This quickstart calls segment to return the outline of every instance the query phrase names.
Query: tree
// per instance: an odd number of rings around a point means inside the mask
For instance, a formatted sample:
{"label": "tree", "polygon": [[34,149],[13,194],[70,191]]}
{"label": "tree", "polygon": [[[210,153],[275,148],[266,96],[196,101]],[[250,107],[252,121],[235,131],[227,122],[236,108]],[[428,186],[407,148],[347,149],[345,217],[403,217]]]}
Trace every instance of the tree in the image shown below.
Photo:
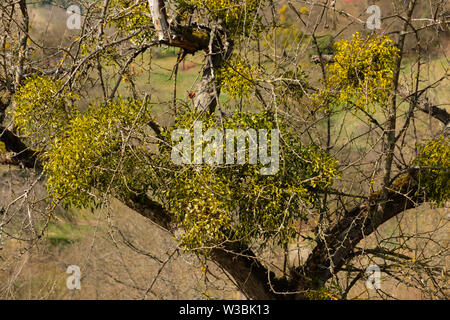
{"label": "tree", "polygon": [[[176,237],[187,250],[203,255],[224,270],[249,299],[267,299],[344,298],[366,271],[355,263],[361,257],[377,262],[385,273],[414,287],[421,287],[432,298],[445,296],[447,274],[443,266],[424,254],[412,267],[407,235],[393,245],[380,238],[369,248],[359,246],[386,222],[426,202],[445,204],[449,195],[449,114],[444,107],[432,103],[432,92],[448,79],[448,71],[431,81],[424,81],[426,67],[431,65],[431,54],[441,57],[435,40],[448,35],[445,1],[431,1],[432,15],[424,19],[415,12],[428,12],[415,0],[392,2],[394,14],[383,19],[387,30],[364,30],[365,22],[344,10],[338,10],[327,1],[276,2],[260,0],[237,1],[193,0],[121,0],[81,1],[84,16],[81,28],[59,47],[36,41],[31,32],[26,0],[8,1],[1,5],[2,25],[0,87],[2,91],[0,138],[9,154],[2,161],[38,171],[45,177],[50,199],[49,212],[59,203],[76,207],[96,207],[114,197]],[[225,165],[175,165],[170,156],[175,144],[172,140],[174,129],[193,128],[200,119],[207,128],[280,129],[280,169],[275,175],[260,175],[261,164]],[[159,104],[174,118],[174,125],[161,127],[155,114],[151,93],[138,87],[136,72],[145,72],[145,66],[137,61],[151,59],[150,51],[159,45],[179,48],[173,71],[174,85],[172,102]],[[179,99],[176,93],[178,66],[187,55],[203,55],[203,66],[194,90],[187,99]],[[305,260],[290,266],[287,252],[291,243],[309,244],[312,248]],[[343,28],[331,36],[322,34],[328,27],[328,16]],[[404,269],[420,274],[417,283],[405,280]],[[434,129],[427,132],[421,123],[427,113]],[[281,268],[279,254],[265,258],[268,249],[283,252]],[[91,100],[92,86],[100,91],[100,97]],[[439,258],[447,256],[447,245],[442,245]],[[392,269],[393,263],[402,266],[400,272]],[[310,55],[317,68],[310,67]],[[341,284],[344,273],[348,284]]]}

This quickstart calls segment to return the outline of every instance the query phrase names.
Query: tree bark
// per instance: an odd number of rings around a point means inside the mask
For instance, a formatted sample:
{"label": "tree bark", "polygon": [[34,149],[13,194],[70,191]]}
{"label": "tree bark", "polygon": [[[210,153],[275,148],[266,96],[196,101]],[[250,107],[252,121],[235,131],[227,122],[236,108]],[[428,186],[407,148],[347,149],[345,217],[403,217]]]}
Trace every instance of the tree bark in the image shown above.
{"label": "tree bark", "polygon": [[206,51],[206,64],[202,72],[202,77],[196,88],[194,100],[194,104],[197,110],[201,112],[207,111],[213,113],[218,103],[218,97],[220,93],[220,86],[215,75],[217,71],[230,56],[233,49],[233,42],[227,39],[226,32],[217,30],[221,29],[219,25],[213,30],[209,27],[194,25],[189,26],[169,25],[164,0],[148,0],[153,23],[157,34],[158,43],[180,48],[184,50],[184,55],[188,53],[192,54],[200,50]]}
{"label": "tree bark", "polygon": [[279,287],[279,280],[275,279],[275,275],[267,270],[259,261],[252,251],[248,249],[240,249],[234,248],[230,245],[223,248],[215,248],[211,250],[210,257],[214,262],[232,276],[240,290],[250,299],[259,300],[272,300],[282,298],[274,292]]}
{"label": "tree bark", "polygon": [[199,111],[202,112],[206,110],[213,114],[218,104],[218,98],[220,94],[220,84],[217,80],[216,75],[221,66],[227,61],[231,54],[233,49],[233,45],[232,41],[226,41],[223,43],[219,37],[211,31],[211,37],[209,46],[206,66],[204,67],[201,80],[197,86],[197,93],[194,100],[194,104]]}
{"label": "tree bark", "polygon": [[7,151],[13,153],[13,156],[11,158],[13,164],[16,160],[17,161],[27,168],[32,168],[40,170],[42,169],[42,165],[38,159],[38,152],[32,150],[23,143],[20,138],[10,131],[2,126],[0,126],[0,141],[4,143]]}
{"label": "tree bark", "polygon": [[[393,183],[385,199],[382,192],[374,193],[369,200],[354,208],[333,226],[324,232],[325,236],[324,239],[320,239],[310,255],[304,265],[296,269],[295,280],[299,291],[312,289],[314,290],[324,286],[326,281],[339,271],[342,266],[352,258],[352,252],[358,243],[373,232],[382,224],[397,215],[422,203],[425,199],[418,194],[418,182],[416,178],[416,170],[411,170],[410,172],[399,178]],[[304,297],[304,293],[300,293],[298,298]]]}
{"label": "tree bark", "polygon": [[[236,244],[227,243],[222,247],[213,248],[210,253],[210,259],[224,270],[235,280],[237,285],[248,298],[253,299],[276,299],[277,295],[273,291],[281,287],[282,281],[276,279],[274,274],[268,271],[259,261],[253,252],[249,249]],[[146,194],[138,197],[134,197],[130,199],[119,199],[128,207],[154,223],[169,233],[173,236],[176,227],[172,220],[171,215],[166,211],[162,205],[152,200]]]}
{"label": "tree bark", "polygon": [[148,0],[149,7],[157,37],[160,42],[169,42],[170,38],[169,24],[167,20],[165,5],[163,0]]}

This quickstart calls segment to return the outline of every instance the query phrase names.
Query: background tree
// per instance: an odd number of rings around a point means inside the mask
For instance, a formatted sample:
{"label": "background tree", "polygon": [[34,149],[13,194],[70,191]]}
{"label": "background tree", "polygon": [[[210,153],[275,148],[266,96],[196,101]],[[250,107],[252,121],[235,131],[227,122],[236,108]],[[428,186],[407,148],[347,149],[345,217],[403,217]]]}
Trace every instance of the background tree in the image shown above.
{"label": "background tree", "polygon": [[[347,298],[351,289],[365,278],[366,266],[376,263],[386,275],[424,292],[427,298],[447,298],[446,258],[448,253],[447,220],[441,216],[428,231],[404,235],[400,221],[425,202],[444,206],[449,196],[448,102],[438,96],[440,86],[447,88],[448,2],[438,1],[422,4],[415,0],[380,3],[383,12],[394,13],[382,17],[382,30],[366,30],[365,7],[331,5],[331,1],[231,1],[195,0],[157,1],[121,0],[81,1],[83,16],[81,29],[68,32],[59,43],[51,43],[31,26],[27,1],[7,1],[1,5],[2,30],[0,87],[2,91],[0,137],[6,152],[1,162],[36,170],[38,179],[44,179],[49,193],[44,208],[32,215],[33,206],[13,206],[21,200],[26,200],[34,184],[2,210],[0,237],[11,237],[21,217],[30,222],[21,231],[32,248],[47,228],[37,227],[36,220],[51,221],[57,204],[80,208],[105,206],[114,198],[167,231],[183,248],[219,265],[246,297],[253,299],[312,299]],[[177,128],[191,128],[199,118],[208,127],[281,129],[280,171],[272,176],[260,176],[261,165],[223,166],[193,165],[176,166],[170,159],[172,131]],[[171,101],[159,101],[140,79],[147,72],[151,78],[156,47],[177,47],[177,59],[172,71]],[[179,65],[189,56],[202,57],[202,68],[186,97],[180,97],[177,79]],[[379,231],[385,221],[398,221],[395,231],[385,235]],[[442,64],[438,75],[429,73],[436,60]],[[390,297],[389,293],[379,289],[380,297]],[[299,254],[293,260],[292,248]]]}

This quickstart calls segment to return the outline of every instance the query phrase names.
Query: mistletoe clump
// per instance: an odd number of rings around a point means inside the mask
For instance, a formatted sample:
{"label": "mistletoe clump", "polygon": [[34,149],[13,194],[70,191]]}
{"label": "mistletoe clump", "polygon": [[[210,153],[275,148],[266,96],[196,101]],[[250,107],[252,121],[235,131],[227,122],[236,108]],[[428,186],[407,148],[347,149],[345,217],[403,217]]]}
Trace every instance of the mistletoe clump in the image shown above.
{"label": "mistletoe clump", "polygon": [[336,53],[333,58],[334,62],[327,65],[327,70],[326,89],[319,94],[322,98],[327,98],[332,100],[339,104],[350,104],[355,110],[361,109],[371,112],[375,112],[375,104],[383,107],[387,106],[391,95],[395,64],[398,56],[398,48],[395,47],[393,42],[388,36],[370,36],[366,39],[358,33],[355,33],[352,38],[339,41],[334,44],[334,49]]}
{"label": "mistletoe clump", "polygon": [[[295,135],[286,128],[280,119],[275,119],[273,114],[265,112],[260,113],[240,112],[221,120],[212,115],[202,116],[196,112],[189,112],[179,116],[172,128],[164,133],[166,143],[161,146],[161,158],[166,167],[170,160],[170,153],[174,146],[171,140],[172,132],[178,128],[194,128],[194,122],[201,119],[205,130],[210,128],[225,129],[276,129],[280,129],[280,169],[275,175],[264,175],[260,174],[261,164],[221,164],[217,165],[195,164],[171,165],[171,169],[160,171],[168,182],[166,196],[168,200],[167,209],[174,217],[183,231],[180,239],[187,249],[206,249],[229,241],[245,243],[250,243],[256,239],[272,240],[279,243],[285,243],[297,234],[296,221],[306,218],[307,209],[319,205],[320,194],[329,188],[338,175],[337,162],[332,156],[313,145],[303,145]],[[246,149],[248,155],[248,143]]]}

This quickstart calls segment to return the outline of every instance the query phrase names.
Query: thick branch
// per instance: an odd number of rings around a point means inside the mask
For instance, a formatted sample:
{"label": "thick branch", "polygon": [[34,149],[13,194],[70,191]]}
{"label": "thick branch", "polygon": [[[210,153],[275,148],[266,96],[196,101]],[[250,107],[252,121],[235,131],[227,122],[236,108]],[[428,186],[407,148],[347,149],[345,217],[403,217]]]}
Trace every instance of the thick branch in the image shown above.
{"label": "thick branch", "polygon": [[267,270],[258,260],[252,251],[248,249],[232,248],[234,247],[230,245],[225,248],[216,248],[212,249],[210,255],[214,262],[215,262],[232,276],[243,293],[250,299],[263,300],[271,300],[283,297],[276,294],[275,291],[282,287],[280,279],[275,279],[275,275]]}
{"label": "thick branch", "polygon": [[23,33],[20,39],[19,43],[19,47],[18,62],[16,70],[16,77],[15,84],[17,88],[21,84],[23,77],[24,65],[26,57],[27,45],[28,36],[29,30],[29,18],[27,5],[26,0],[20,0],[19,5],[23,20],[22,25]]}
{"label": "thick branch", "polygon": [[[438,107],[431,103],[427,98],[423,97],[419,97],[416,102],[416,107],[421,111],[428,114],[441,122],[447,126],[450,124],[450,114],[444,109]],[[414,95],[409,93],[406,87],[400,85],[399,90],[400,96],[409,102],[413,102]]]}
{"label": "thick branch", "polygon": [[215,77],[215,73],[229,57],[233,49],[233,42],[227,38],[227,33],[218,25],[212,28],[199,26],[194,24],[189,26],[173,25],[168,22],[164,0],[148,0],[151,14],[158,40],[157,43],[181,48],[186,53],[194,53],[201,50],[205,51],[207,55],[206,60],[206,64],[203,70],[202,78],[198,84],[195,94],[194,104],[198,110],[213,112],[218,104],[218,97],[220,93],[220,86]]}
{"label": "thick branch", "polygon": [[[269,272],[258,260],[252,251],[247,248],[242,248],[228,243],[224,248],[213,248],[210,253],[210,258],[222,268],[230,274],[244,294],[252,299],[275,299],[275,295],[270,287],[269,280]],[[171,215],[158,203],[144,195],[127,200],[122,201],[130,208],[164,229],[173,235],[174,225],[171,219]],[[273,287],[276,288],[280,285],[275,278],[273,273],[270,273],[270,277]]]}
{"label": "thick branch", "polygon": [[167,20],[167,16],[164,1],[162,0],[148,0],[150,11],[158,40],[161,42],[164,41],[166,42],[170,40],[169,24]]}
{"label": "thick branch", "polygon": [[18,161],[25,167],[29,168],[42,169],[42,166],[38,159],[38,152],[34,151],[29,148],[22,142],[20,138],[10,131],[4,127],[0,126],[0,141],[4,143],[7,151],[13,153],[13,156],[11,158],[12,163]]}
{"label": "thick branch", "polygon": [[190,54],[200,50],[207,50],[209,41],[209,36],[208,32],[197,28],[186,26],[174,26],[169,24],[167,16],[165,4],[163,0],[148,0],[149,7],[157,38],[157,43],[181,48]]}
{"label": "thick branch", "polygon": [[418,109],[425,113],[426,113],[440,121],[446,125],[450,124],[450,114],[444,109],[442,109],[428,102],[426,102],[426,103],[422,105],[418,105]]}
{"label": "thick branch", "polygon": [[166,211],[162,205],[154,201],[144,194],[140,196],[133,196],[128,199],[119,199],[131,209],[164,229],[169,232],[171,232],[173,228],[170,214]]}
{"label": "thick branch", "polygon": [[404,211],[415,207],[425,200],[417,194],[418,183],[415,177],[416,173],[412,171],[397,179],[392,185],[387,194],[386,202],[382,203],[384,195],[380,192],[371,196],[369,200],[354,208],[332,227],[324,232],[324,238],[320,240],[308,258],[304,265],[296,270],[296,278],[298,289],[301,290],[316,289],[324,286],[325,282],[329,279],[347,262],[351,259],[353,250],[359,242],[377,229],[380,225]]}

